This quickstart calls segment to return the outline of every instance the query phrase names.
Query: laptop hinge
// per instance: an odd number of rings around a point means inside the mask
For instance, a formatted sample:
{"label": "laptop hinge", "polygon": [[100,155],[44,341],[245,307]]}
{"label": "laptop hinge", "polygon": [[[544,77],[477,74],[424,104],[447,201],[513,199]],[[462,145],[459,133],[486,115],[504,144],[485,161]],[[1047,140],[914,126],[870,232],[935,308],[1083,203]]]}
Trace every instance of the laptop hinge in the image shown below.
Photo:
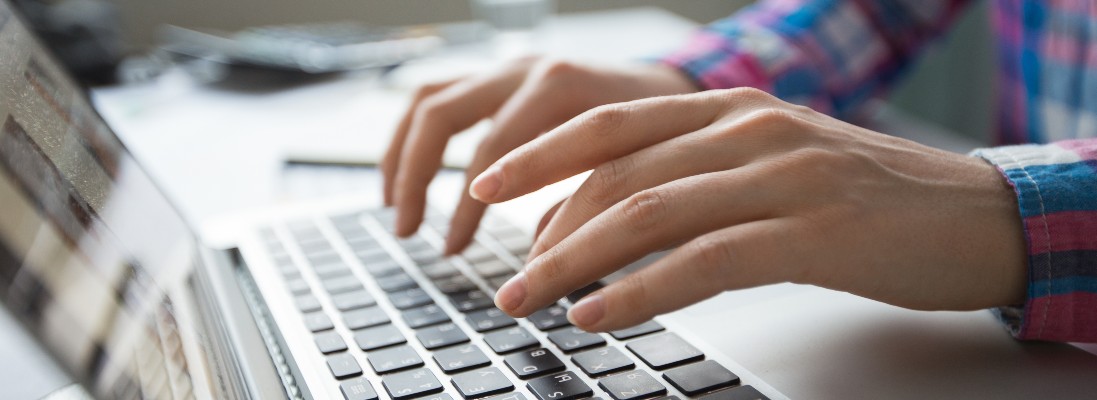
{"label": "laptop hinge", "polygon": [[254,295],[254,285],[248,285],[241,277],[241,271],[246,271],[235,249],[217,251],[209,250],[203,252],[204,266],[198,269],[191,281],[201,320],[211,366],[216,376],[212,376],[211,386],[221,393],[215,393],[216,398],[255,399],[300,398],[292,380],[286,381],[276,365],[276,361],[287,362],[284,358],[273,355],[268,344],[276,342],[263,334],[261,326],[270,328],[263,313],[256,313],[257,309],[247,298],[249,289]]}

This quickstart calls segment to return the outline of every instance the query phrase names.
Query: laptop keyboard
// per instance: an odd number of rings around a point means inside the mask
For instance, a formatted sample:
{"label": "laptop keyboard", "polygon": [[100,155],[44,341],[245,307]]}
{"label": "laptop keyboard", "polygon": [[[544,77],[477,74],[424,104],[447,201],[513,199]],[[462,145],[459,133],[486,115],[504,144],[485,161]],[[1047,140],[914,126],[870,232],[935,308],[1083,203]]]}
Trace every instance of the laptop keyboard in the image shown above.
{"label": "laptop keyboard", "polygon": [[431,210],[419,234],[402,240],[391,234],[393,214],[388,208],[336,216],[325,222],[307,220],[288,223],[281,234],[269,227],[259,233],[284,280],[286,292],[293,297],[302,325],[312,333],[316,351],[326,359],[329,371],[346,400],[407,399],[454,400],[454,395],[465,399],[518,400],[567,400],[596,397],[623,400],[652,398],[759,399],[767,398],[679,336],[655,321],[607,334],[586,332],[570,325],[565,316],[571,303],[601,286],[595,283],[524,319],[514,319],[493,306],[493,293],[514,274],[529,254],[529,236],[496,217],[488,216],[474,243],[461,255],[443,259],[439,251],[449,218]]}

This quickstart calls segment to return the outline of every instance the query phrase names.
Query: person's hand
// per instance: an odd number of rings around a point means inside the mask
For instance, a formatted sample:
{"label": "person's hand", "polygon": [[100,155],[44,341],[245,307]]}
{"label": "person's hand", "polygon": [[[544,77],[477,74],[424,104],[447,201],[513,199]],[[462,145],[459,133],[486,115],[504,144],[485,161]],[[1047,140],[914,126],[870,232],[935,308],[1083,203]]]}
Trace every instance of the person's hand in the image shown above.
{"label": "person's hand", "polygon": [[751,89],[734,89],[640,100],[597,107],[502,157],[472,182],[471,195],[490,204],[511,199],[586,170],[595,171],[559,209],[535,242],[527,267],[498,291],[495,304],[514,317],[527,315],[651,252],[685,243],[655,263],[582,299],[567,316],[580,328],[598,332],[626,327],[726,291],[780,282],[806,283],[851,293],[908,308],[965,310],[1022,303],[1025,297],[1025,244],[1014,193],[994,166],[980,159],[938,150],[854,126]]}
{"label": "person's hand", "polygon": [[[407,236],[415,232],[422,221],[428,186],[440,167],[444,150],[450,137],[486,118],[493,118],[493,126],[479,147],[467,170],[468,181],[501,156],[586,110],[599,105],[655,96],[696,91],[691,82],[674,68],[657,65],[630,66],[626,68],[599,67],[562,61],[527,58],[511,63],[500,70],[482,75],[424,86],[414,96],[410,107],[401,121],[381,164],[384,180],[384,202],[397,208],[395,232],[399,236]],[[461,250],[469,243],[487,206],[469,197],[466,190],[453,214],[444,252],[451,254]]]}

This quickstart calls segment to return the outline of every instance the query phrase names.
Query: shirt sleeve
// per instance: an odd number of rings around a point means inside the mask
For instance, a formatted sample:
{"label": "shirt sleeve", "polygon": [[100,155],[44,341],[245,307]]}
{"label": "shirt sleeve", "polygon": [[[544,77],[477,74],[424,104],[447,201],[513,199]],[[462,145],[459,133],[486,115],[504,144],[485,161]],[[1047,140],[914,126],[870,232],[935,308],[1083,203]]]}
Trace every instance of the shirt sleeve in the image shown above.
{"label": "shirt sleeve", "polygon": [[848,117],[867,100],[877,95],[902,75],[921,48],[949,25],[968,0],[762,0],[725,19],[717,21],[696,33],[686,46],[664,57],[661,61],[682,70],[704,89],[730,88],[747,86],[762,89],[792,103],[805,105],[841,118]]}
{"label": "shirt sleeve", "polygon": [[1028,291],[1025,305],[1001,308],[995,310],[1016,338],[1031,340],[1097,342],[1097,139],[1082,139],[1042,145],[1022,145],[978,150],[973,153],[996,165],[1016,192],[1028,248]]}

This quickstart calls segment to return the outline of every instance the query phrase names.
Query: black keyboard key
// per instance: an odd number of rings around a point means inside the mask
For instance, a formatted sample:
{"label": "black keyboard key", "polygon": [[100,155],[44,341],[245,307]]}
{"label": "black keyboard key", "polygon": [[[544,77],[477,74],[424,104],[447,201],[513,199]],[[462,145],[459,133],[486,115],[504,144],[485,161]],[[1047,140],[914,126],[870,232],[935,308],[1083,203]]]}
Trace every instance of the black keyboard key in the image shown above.
{"label": "black keyboard key", "polygon": [[494,351],[498,354],[502,354],[531,347],[538,346],[540,343],[525,328],[519,327],[515,327],[507,329],[493,332],[484,335],[483,340]]}
{"label": "black keyboard key", "polygon": [[527,388],[540,400],[571,400],[593,396],[593,391],[576,375],[572,372],[564,372],[535,379],[527,383]]}
{"label": "black keyboard key", "polygon": [[383,259],[366,261],[365,259],[361,261],[367,273],[376,278],[388,276],[404,272],[404,271],[400,264],[394,260],[388,257],[386,252]]}
{"label": "black keyboard key", "polygon": [[479,243],[472,243],[460,254],[470,263],[474,263],[490,259],[495,257],[495,254]]}
{"label": "black keyboard key", "polygon": [[340,383],[340,388],[345,400],[377,400],[378,396],[373,387],[367,379],[362,377]]}
{"label": "black keyboard key", "polygon": [[429,394],[441,392],[443,389],[442,385],[430,370],[425,368],[421,368],[414,370],[387,375],[382,378],[382,384],[393,399],[400,400],[423,396]]}
{"label": "black keyboard key", "polygon": [[377,278],[376,281],[380,288],[384,291],[390,293],[418,287],[417,283],[406,273],[399,273],[388,276]]}
{"label": "black keyboard key", "polygon": [[296,275],[299,276],[299,271],[296,266],[292,264],[292,260],[287,259],[280,261],[275,261],[281,263],[276,266],[278,270],[282,275],[287,277]]}
{"label": "black keyboard key", "polygon": [[346,343],[338,333],[333,331],[327,331],[314,335],[314,341],[318,348],[322,353],[327,354],[343,351],[347,349]]}
{"label": "black keyboard key", "polygon": [[476,284],[470,280],[466,275],[457,275],[448,278],[440,279],[434,281],[436,287],[442,292],[446,294],[452,294],[472,290],[477,288]]}
{"label": "black keyboard key", "polygon": [[331,248],[331,246],[327,240],[322,235],[319,231],[311,231],[321,236],[316,237],[311,234],[307,237],[299,240],[298,244],[302,251],[306,253],[322,251],[322,250]]}
{"label": "black keyboard key", "polygon": [[515,272],[514,268],[502,260],[497,258],[496,258],[474,263],[472,265],[473,270],[482,277],[487,278],[503,275]]}
{"label": "black keyboard key", "polygon": [[459,311],[464,313],[488,308],[494,306],[494,300],[484,292],[480,290],[471,290],[469,291],[456,293],[449,296],[449,300]]}
{"label": "black keyboard key", "polygon": [[295,303],[299,311],[306,313],[320,310],[322,308],[320,303],[318,299],[314,296],[310,294],[303,295],[295,297]]}
{"label": "black keyboard key", "polygon": [[412,236],[407,238],[398,239],[398,243],[401,247],[407,251],[413,251],[432,248],[430,244],[420,236]]}
{"label": "black keyboard key", "polygon": [[386,324],[381,326],[355,331],[354,340],[362,351],[369,351],[393,345],[405,343],[407,341],[402,334],[397,328],[390,324]]}
{"label": "black keyboard key", "polygon": [[450,319],[443,309],[435,305],[431,304],[426,306],[410,309],[403,311],[402,316],[405,322],[410,328],[415,329],[450,321]]}
{"label": "black keyboard key", "polygon": [[662,325],[654,321],[648,321],[646,322],[632,327],[610,332],[611,336],[619,340],[624,340],[652,333],[661,331],[665,329]]}
{"label": "black keyboard key", "polygon": [[469,369],[476,368],[487,365],[491,363],[490,359],[481,351],[479,347],[473,344],[467,344],[436,351],[433,356],[434,360],[445,373],[450,374]]}
{"label": "black keyboard key", "polygon": [[318,332],[335,328],[330,318],[322,312],[312,312],[305,314],[303,316],[306,327],[312,332]]}
{"label": "black keyboard key", "polygon": [[564,352],[568,353],[592,347],[604,345],[606,341],[601,335],[584,331],[577,327],[569,327],[554,331],[548,334],[548,339]]}
{"label": "black keyboard key", "polygon": [[747,385],[748,386],[741,386],[715,392],[696,398],[699,400],[769,400],[769,398],[761,393],[751,386]]}
{"label": "black keyboard key", "polygon": [[300,272],[301,271],[292,270],[294,271],[283,271],[282,273],[284,278],[288,280],[300,279],[302,276]]}
{"label": "black keyboard key", "polygon": [[358,309],[343,313],[343,320],[349,329],[354,330],[376,326],[389,323],[390,319],[385,311],[378,307],[366,307],[368,308]]}
{"label": "black keyboard key", "polygon": [[352,275],[322,280],[322,284],[325,290],[332,295],[358,290],[362,289],[363,286],[356,277]]}
{"label": "black keyboard key", "polygon": [[293,295],[300,295],[309,294],[311,291],[308,283],[304,280],[300,278],[291,279],[286,282],[287,287]]}
{"label": "black keyboard key", "polygon": [[615,347],[606,347],[578,353],[572,356],[572,361],[577,365],[588,375],[594,377],[628,369],[632,369],[635,365],[631,358],[626,355]]}
{"label": "black keyboard key", "polygon": [[599,381],[599,385],[616,400],[631,400],[663,395],[667,392],[665,387],[649,374],[645,371],[637,370],[609,376],[604,378]]}
{"label": "black keyboard key", "polygon": [[567,319],[567,309],[562,306],[557,304],[535,312],[526,318],[537,328],[543,331],[547,331],[571,324]]}
{"label": "black keyboard key", "polygon": [[357,376],[362,374],[362,370],[356,359],[351,355],[346,353],[335,355],[327,358],[327,363],[330,370],[336,379],[342,379]]}
{"label": "black keyboard key", "polygon": [[434,303],[428,293],[417,287],[415,288],[389,294],[389,299],[395,308],[402,310]]}
{"label": "black keyboard key", "polygon": [[417,330],[416,335],[421,344],[428,350],[433,350],[439,348],[456,344],[468,342],[469,338],[458,326],[452,323],[445,323],[445,324],[429,327]]}
{"label": "black keyboard key", "polygon": [[647,337],[630,342],[625,346],[653,369],[660,370],[703,359],[705,354],[673,333],[669,332]]}
{"label": "black keyboard key", "polygon": [[696,394],[718,390],[722,388],[739,384],[741,378],[713,360],[708,360],[683,366],[666,371],[663,375],[665,379],[685,394],[691,396]]}
{"label": "black keyboard key", "polygon": [[516,274],[506,274],[488,279],[488,283],[490,287],[496,290],[500,288]]}
{"label": "black keyboard key", "polygon": [[303,253],[307,256],[315,254],[321,254],[334,252],[334,250],[330,244],[325,240],[310,240],[310,241],[298,243]]}
{"label": "black keyboard key", "polygon": [[592,283],[569,294],[565,297],[572,303],[577,303],[581,299],[586,296],[604,287],[605,285],[598,281]]}
{"label": "black keyboard key", "polygon": [[453,400],[452,396],[446,393],[438,393],[436,394],[417,398],[416,400]]}
{"label": "black keyboard key", "polygon": [[545,374],[558,372],[564,370],[565,366],[561,360],[548,350],[542,348],[540,349],[523,351],[506,356],[504,359],[505,364],[521,379],[528,379]]}
{"label": "black keyboard key", "polygon": [[492,330],[516,325],[517,321],[506,314],[497,308],[491,308],[467,314],[467,322],[472,326],[474,330],[481,333]]}
{"label": "black keyboard key", "polygon": [[502,372],[493,366],[466,372],[453,376],[451,380],[452,384],[465,399],[473,399],[510,391],[515,388]]}
{"label": "black keyboard key", "polygon": [[388,252],[383,248],[377,246],[369,245],[370,246],[355,247],[355,254],[363,264],[367,266],[373,263],[379,263],[392,259]]}
{"label": "black keyboard key", "polygon": [[429,279],[434,280],[450,277],[460,274],[459,270],[449,262],[444,260],[422,266],[420,269]]}
{"label": "black keyboard key", "polygon": [[322,279],[329,279],[351,275],[351,271],[349,267],[338,260],[338,255],[335,255],[335,262],[329,262],[322,264],[314,262],[314,265],[318,265],[314,269],[318,276]]}
{"label": "black keyboard key", "polygon": [[508,393],[495,396],[484,399],[486,400],[527,400],[525,396],[520,392],[511,392],[513,393]]}
{"label": "black keyboard key", "polygon": [[528,253],[530,251],[532,242],[530,238],[521,232],[520,230],[515,229],[509,232],[505,231],[496,236],[502,246],[512,254]]}
{"label": "black keyboard key", "polygon": [[442,260],[440,252],[432,248],[425,248],[412,251],[408,251],[409,258],[417,265],[423,265],[437,262]]}
{"label": "black keyboard key", "polygon": [[366,358],[374,370],[379,374],[384,374],[410,368],[415,368],[423,366],[423,361],[414,349],[405,345],[370,352]]}
{"label": "black keyboard key", "polygon": [[367,292],[363,290],[345,293],[332,296],[332,301],[337,309],[341,311],[347,311],[376,305],[375,299]]}
{"label": "black keyboard key", "polygon": [[378,248],[381,246],[368,232],[363,229],[344,229],[340,231],[345,237],[345,241],[347,242],[348,246],[355,250],[374,248]]}

